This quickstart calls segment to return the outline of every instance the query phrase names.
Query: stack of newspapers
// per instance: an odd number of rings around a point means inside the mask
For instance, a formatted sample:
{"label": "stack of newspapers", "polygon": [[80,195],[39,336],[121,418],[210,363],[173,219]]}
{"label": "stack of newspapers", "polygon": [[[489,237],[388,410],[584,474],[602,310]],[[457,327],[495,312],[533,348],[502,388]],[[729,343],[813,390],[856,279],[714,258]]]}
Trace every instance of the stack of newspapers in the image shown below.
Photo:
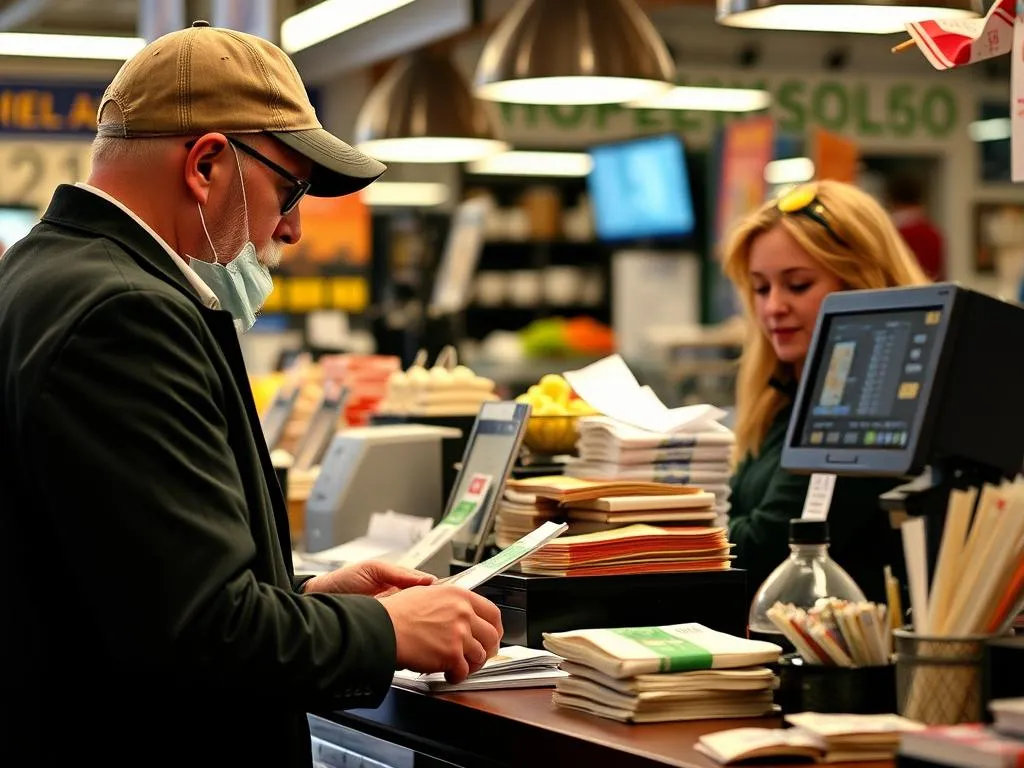
{"label": "stack of newspapers", "polygon": [[642,429],[606,416],[588,417],[579,421],[578,456],[566,462],[565,474],[575,477],[610,480],[655,482],[691,486],[713,494],[719,525],[726,520],[729,508],[731,455],[736,440],[733,432],[713,418],[722,412],[709,410],[710,417],[673,430],[660,432]]}
{"label": "stack of newspapers", "polygon": [[772,671],[764,665],[778,662],[782,649],[775,644],[732,636],[695,623],[664,626],[584,630],[544,634],[544,647],[564,659],[560,667],[569,676],[555,681],[554,704],[623,722],[656,722],[701,719],[756,717],[774,712],[773,693],[777,681]]}

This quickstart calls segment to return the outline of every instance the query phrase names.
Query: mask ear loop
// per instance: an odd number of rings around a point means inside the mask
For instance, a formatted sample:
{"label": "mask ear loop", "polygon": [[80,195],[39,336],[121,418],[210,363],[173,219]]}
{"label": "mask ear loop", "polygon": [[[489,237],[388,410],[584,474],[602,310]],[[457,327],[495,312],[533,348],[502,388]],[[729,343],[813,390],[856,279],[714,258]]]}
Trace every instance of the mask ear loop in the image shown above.
{"label": "mask ear loop", "polygon": [[219,258],[217,254],[211,237],[208,231],[201,203],[197,202],[197,207],[203,229],[211,249],[215,258],[214,263],[215,264],[222,266],[219,261]]}

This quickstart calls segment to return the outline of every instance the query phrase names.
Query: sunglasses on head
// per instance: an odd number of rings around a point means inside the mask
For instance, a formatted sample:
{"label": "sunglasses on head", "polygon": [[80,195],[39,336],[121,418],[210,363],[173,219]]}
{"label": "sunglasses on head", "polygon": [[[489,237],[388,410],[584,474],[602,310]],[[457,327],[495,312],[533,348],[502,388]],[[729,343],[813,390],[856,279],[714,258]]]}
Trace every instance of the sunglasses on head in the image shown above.
{"label": "sunglasses on head", "polygon": [[[299,202],[307,193],[311,187],[311,181],[300,179],[278,164],[263,155],[254,148],[233,138],[228,135],[227,139],[230,144],[253,158],[291,183],[291,187],[286,194],[281,206],[281,216],[287,215],[297,206]],[[186,148],[191,149],[198,140],[194,139],[186,143]]]}
{"label": "sunglasses on head", "polygon": [[779,212],[785,215],[802,215],[814,221],[824,228],[835,241],[844,247],[848,247],[848,243],[837,233],[834,224],[834,217],[818,197],[818,185],[814,183],[808,183],[796,187],[783,195],[777,200],[776,205]]}

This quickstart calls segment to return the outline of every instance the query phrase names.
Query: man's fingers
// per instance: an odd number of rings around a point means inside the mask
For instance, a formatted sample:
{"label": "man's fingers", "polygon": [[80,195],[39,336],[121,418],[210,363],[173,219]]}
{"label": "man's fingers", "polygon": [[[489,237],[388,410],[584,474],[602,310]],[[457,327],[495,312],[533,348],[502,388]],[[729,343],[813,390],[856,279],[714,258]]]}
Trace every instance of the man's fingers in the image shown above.
{"label": "man's fingers", "polygon": [[471,605],[475,613],[495,628],[500,639],[503,633],[503,629],[500,611],[494,603],[474,592],[469,592]]}
{"label": "man's fingers", "polygon": [[499,646],[500,636],[499,632],[492,624],[478,616],[474,615],[470,620],[470,628],[473,637],[479,644],[486,654],[485,660],[496,654]]}

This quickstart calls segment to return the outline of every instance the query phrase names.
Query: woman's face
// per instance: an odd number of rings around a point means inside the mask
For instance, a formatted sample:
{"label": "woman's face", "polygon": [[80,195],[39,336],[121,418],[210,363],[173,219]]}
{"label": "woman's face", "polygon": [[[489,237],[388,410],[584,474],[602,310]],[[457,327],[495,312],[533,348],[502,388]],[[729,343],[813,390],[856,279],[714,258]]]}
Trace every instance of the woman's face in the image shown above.
{"label": "woman's face", "polygon": [[794,240],[784,227],[776,226],[751,241],[749,267],[756,318],[780,360],[795,366],[798,375],[802,372],[821,303],[825,296],[844,287],[837,277],[823,268]]}

